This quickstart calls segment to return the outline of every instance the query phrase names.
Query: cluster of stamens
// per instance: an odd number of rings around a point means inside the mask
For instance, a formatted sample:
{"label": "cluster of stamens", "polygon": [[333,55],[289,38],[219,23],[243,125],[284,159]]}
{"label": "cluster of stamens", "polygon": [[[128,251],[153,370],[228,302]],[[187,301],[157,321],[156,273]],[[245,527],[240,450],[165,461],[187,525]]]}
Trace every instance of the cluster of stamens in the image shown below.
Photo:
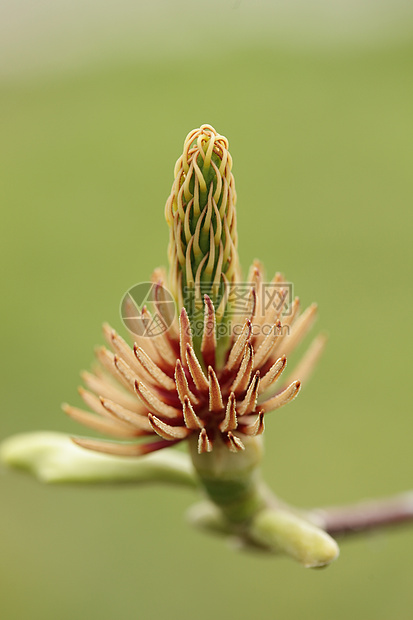
{"label": "cluster of stamens", "polygon": [[[321,352],[324,339],[317,337],[295,371],[301,380],[287,381],[278,388],[278,380],[286,365],[286,356],[303,338],[312,324],[316,311],[314,304],[300,315],[298,297],[286,308],[271,306],[264,311],[264,300],[261,293],[262,271],[259,264],[255,262],[249,275],[250,290],[246,315],[233,324],[233,335],[223,365],[217,365],[217,337],[214,305],[208,295],[204,296],[204,322],[202,340],[199,352],[194,346],[190,322],[185,308],[181,309],[179,319],[161,334],[150,338],[135,333],[133,348],[109,326],[104,325],[104,335],[111,348],[100,347],[96,352],[99,365],[93,373],[83,373],[83,379],[88,389],[80,388],[80,394],[93,413],[64,404],[65,413],[79,422],[100,432],[122,439],[134,439],[130,442],[101,441],[97,439],[77,438],[76,443],[87,448],[116,455],[136,456],[171,446],[196,434],[199,453],[212,451],[215,442],[221,441],[233,452],[244,450],[243,436],[260,435],[264,429],[264,415],[286,404],[294,399]],[[151,321],[149,310],[144,307],[138,320],[144,324]],[[160,295],[165,281],[157,270],[155,286]],[[278,273],[272,281],[282,286],[283,279]],[[259,325],[271,326],[266,335]]]}

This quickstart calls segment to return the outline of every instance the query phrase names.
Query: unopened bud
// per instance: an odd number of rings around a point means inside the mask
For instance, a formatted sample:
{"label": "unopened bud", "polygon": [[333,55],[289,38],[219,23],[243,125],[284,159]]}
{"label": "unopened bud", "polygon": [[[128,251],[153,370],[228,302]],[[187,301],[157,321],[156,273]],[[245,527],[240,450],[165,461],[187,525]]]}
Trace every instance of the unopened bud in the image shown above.
{"label": "unopened bud", "polygon": [[284,552],[309,568],[316,568],[328,565],[338,557],[339,549],[335,540],[324,531],[311,523],[288,511],[280,509],[266,509],[259,512],[254,518],[251,529],[251,533],[256,541],[268,547],[275,552]]}

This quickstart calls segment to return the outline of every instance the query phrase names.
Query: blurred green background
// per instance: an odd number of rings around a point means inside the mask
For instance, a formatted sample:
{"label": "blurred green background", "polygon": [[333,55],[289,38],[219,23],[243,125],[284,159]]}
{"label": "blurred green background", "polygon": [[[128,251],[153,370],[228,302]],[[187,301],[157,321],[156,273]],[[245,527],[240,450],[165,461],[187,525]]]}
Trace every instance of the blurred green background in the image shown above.
{"label": "blurred green background", "polygon": [[[102,341],[100,326],[105,319],[121,330],[118,306],[124,292],[166,261],[167,229],[162,211],[173,180],[173,167],[188,131],[207,122],[229,138],[237,189],[240,253],[245,272],[254,257],[262,259],[270,275],[283,270],[305,305],[317,300],[321,310],[316,328],[329,332],[329,347],[311,383],[291,406],[267,420],[264,477],[283,498],[302,506],[348,502],[413,488],[413,421],[411,413],[412,287],[413,9],[404,3],[337,3],[338,11],[327,10],[327,3],[211,2],[207,7],[188,2],[122,3],[44,3],[36,8],[27,2],[3,4],[0,75],[2,166],[1,282],[2,402],[0,440],[14,433],[45,428],[79,434],[83,430],[59,411],[62,400],[77,404],[78,371],[91,365],[94,346]],[[4,620],[98,618],[102,620],[142,618],[288,618],[403,620],[411,617],[413,603],[412,582],[413,526],[343,542],[340,560],[325,571],[308,571],[288,560],[237,555],[220,540],[205,537],[185,526],[184,513],[196,498],[184,490],[165,489],[44,487],[22,474],[0,470],[0,610]]]}

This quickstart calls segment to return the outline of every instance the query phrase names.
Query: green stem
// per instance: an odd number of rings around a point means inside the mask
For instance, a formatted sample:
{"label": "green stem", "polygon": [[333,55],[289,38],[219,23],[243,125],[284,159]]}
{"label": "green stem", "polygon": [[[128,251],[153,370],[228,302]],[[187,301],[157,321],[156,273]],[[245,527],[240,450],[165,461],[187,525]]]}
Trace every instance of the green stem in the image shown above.
{"label": "green stem", "polygon": [[217,437],[214,445],[214,449],[211,453],[198,454],[196,440],[190,441],[190,455],[201,484],[207,496],[220,510],[230,524],[239,525],[251,521],[255,514],[266,505],[266,496],[263,485],[261,483],[258,467],[261,457],[262,450],[260,438],[249,438],[245,441],[246,445],[246,451],[234,453],[229,451],[226,445]]}

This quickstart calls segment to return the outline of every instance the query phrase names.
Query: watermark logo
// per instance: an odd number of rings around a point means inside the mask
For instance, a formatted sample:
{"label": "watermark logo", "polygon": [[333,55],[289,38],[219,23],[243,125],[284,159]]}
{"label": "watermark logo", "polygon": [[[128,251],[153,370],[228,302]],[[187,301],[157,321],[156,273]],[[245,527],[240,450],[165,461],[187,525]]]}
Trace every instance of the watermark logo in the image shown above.
{"label": "watermark logo", "polygon": [[276,283],[272,282],[270,283],[263,283],[260,285],[262,290],[261,290],[263,302],[263,307],[260,311],[264,314],[272,309],[281,316],[289,316],[292,312],[293,290],[293,283]]}
{"label": "watermark logo", "polygon": [[[240,316],[245,316],[251,312],[252,298],[252,289],[255,289],[255,296],[260,302],[255,309],[255,316],[260,319],[265,317],[269,313],[273,315],[284,316],[290,315],[292,311],[293,289],[293,284],[289,282],[263,282],[258,284],[244,283],[241,282],[228,286],[227,293],[227,302],[231,309],[231,315],[235,317]],[[197,285],[196,296],[194,288],[185,287],[183,290],[185,300],[188,305],[187,312],[192,313],[195,307],[195,299],[202,299],[205,293],[211,296],[211,284],[205,283],[200,283]],[[213,290],[212,295],[217,294]],[[220,295],[224,295],[223,290]]]}
{"label": "watermark logo", "polygon": [[175,301],[169,290],[159,284],[155,284],[151,282],[143,282],[135,285],[126,292],[123,297],[120,306],[120,311],[122,322],[130,333],[137,336],[146,337],[156,337],[166,332],[172,324],[176,313]]}
{"label": "watermark logo", "polygon": [[[243,320],[251,315],[254,303],[253,330],[254,335],[261,333],[264,337],[276,328],[280,334],[289,332],[289,326],[275,326],[274,322],[292,314],[293,284],[288,282],[265,282],[260,284],[240,283],[231,285],[226,292],[232,322],[217,323],[217,338],[231,335],[236,337],[242,327]],[[135,285],[126,292],[122,299],[120,307],[121,318],[128,331],[133,335],[144,337],[155,337],[167,332],[175,320],[177,311],[175,301],[170,291],[161,285],[150,282],[143,282]],[[214,297],[210,284],[199,283],[196,295],[194,289],[183,290],[188,316],[195,316],[195,299],[202,300],[205,293]],[[203,321],[201,320],[192,325],[192,330],[196,336],[202,336],[203,328]]]}

